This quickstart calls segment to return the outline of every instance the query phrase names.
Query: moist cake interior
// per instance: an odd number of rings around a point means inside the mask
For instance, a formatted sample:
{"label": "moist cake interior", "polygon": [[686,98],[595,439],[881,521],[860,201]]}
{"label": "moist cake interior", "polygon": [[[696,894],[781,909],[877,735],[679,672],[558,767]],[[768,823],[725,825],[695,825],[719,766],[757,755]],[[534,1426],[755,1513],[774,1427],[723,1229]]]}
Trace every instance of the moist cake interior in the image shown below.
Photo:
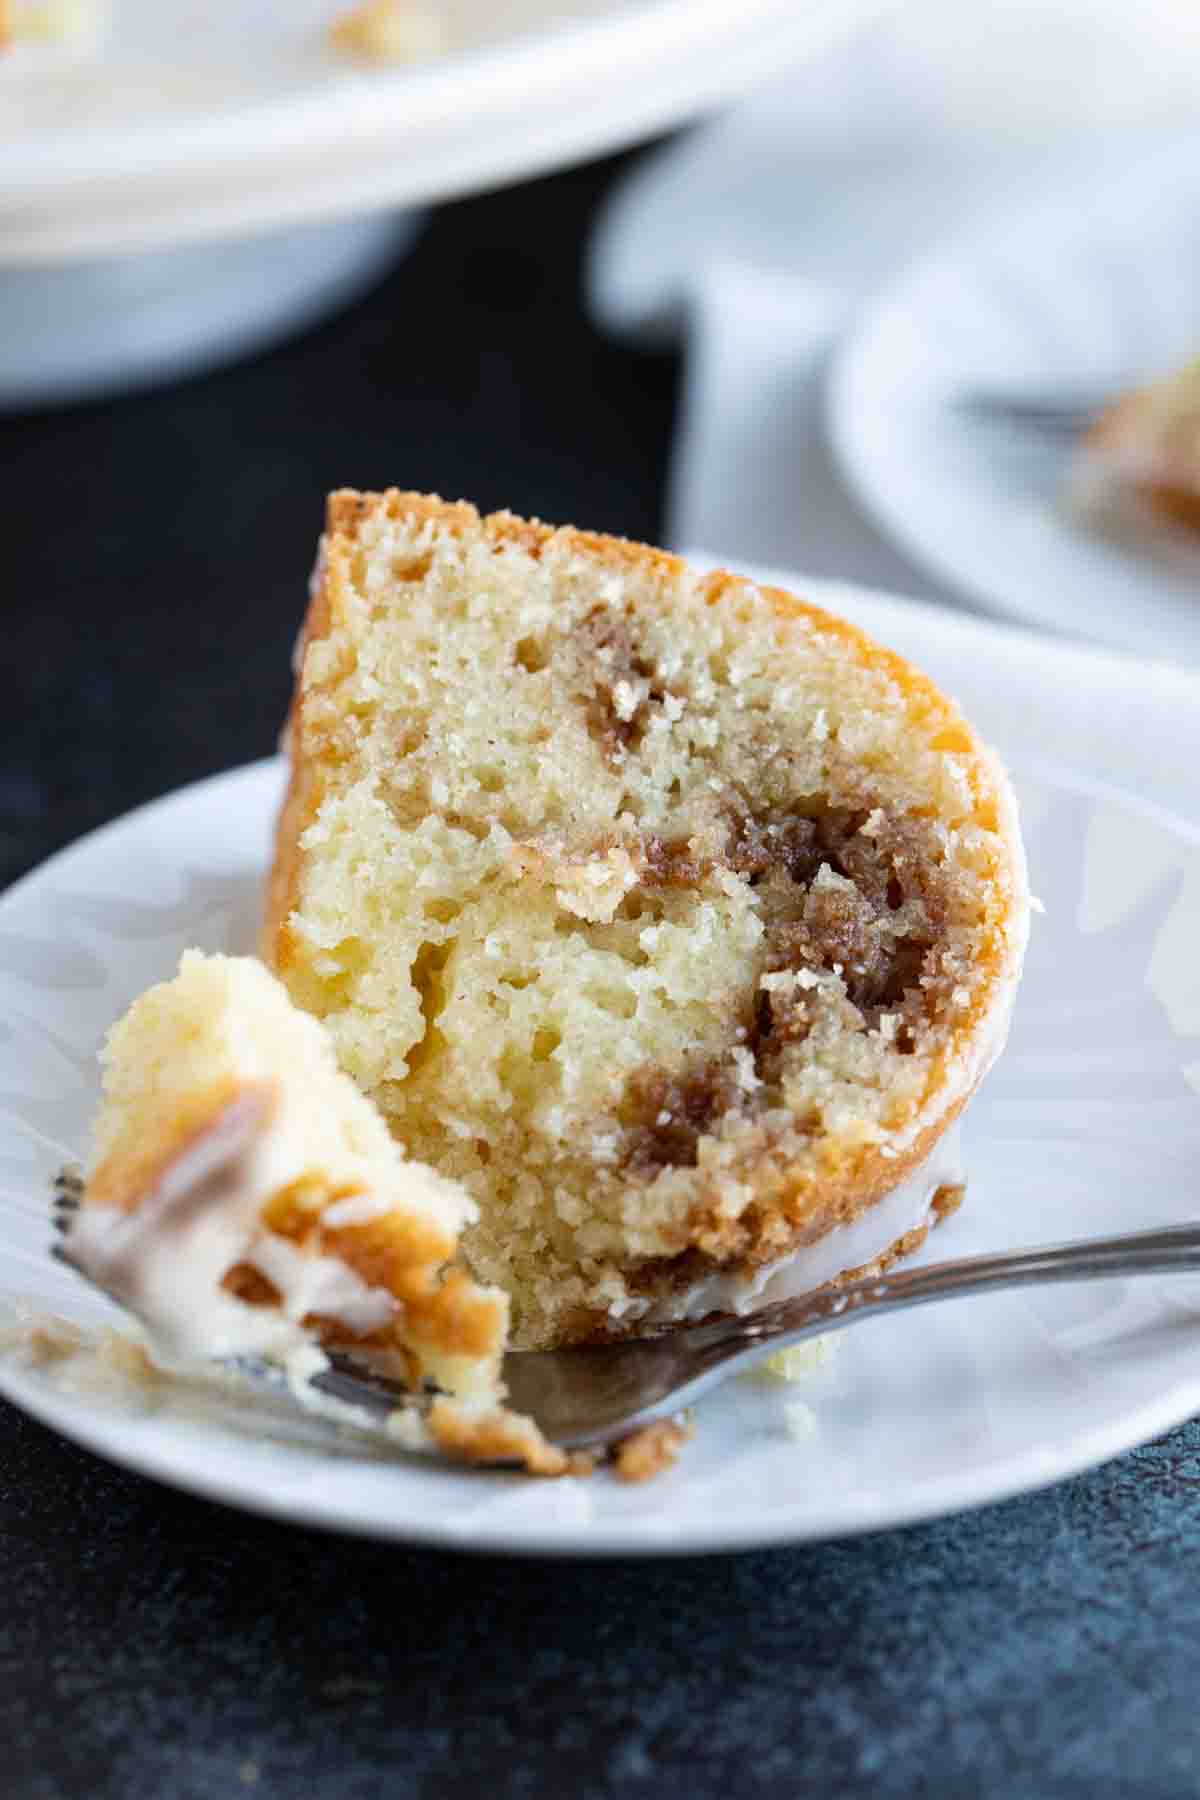
{"label": "moist cake interior", "polygon": [[271,953],[295,999],[327,1023],[342,1064],[382,1110],[411,1156],[466,1184],[482,1212],[462,1241],[475,1275],[511,1293],[516,1343],[539,1343],[636,1322],[651,1288],[715,1265],[765,1261],[802,1241],[818,1195],[842,1192],[851,1217],[855,1174],[880,1168],[989,1005],[1004,949],[1007,849],[976,739],[934,690],[853,633],[751,584],[698,576],[576,533],[548,537],[501,518],[482,532],[392,500],[358,516],[350,545],[326,573],[325,615],[310,630],[292,752],[316,768],[289,919]]}

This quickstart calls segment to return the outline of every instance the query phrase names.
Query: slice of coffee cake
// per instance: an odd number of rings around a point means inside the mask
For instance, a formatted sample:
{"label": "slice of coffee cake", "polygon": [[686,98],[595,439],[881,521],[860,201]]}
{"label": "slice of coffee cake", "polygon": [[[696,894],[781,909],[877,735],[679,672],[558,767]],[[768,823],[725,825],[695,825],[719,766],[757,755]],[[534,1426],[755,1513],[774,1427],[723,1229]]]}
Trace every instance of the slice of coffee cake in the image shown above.
{"label": "slice of coffee cake", "polygon": [[510,1294],[516,1343],[531,1346],[610,1337],[877,1267],[918,1241],[959,1188],[947,1131],[1002,1044],[1027,932],[1027,887],[1014,806],[1005,776],[954,705],[913,668],[845,624],[786,594],[629,543],[395,492],[333,495],[302,650],[289,732],[292,784],[280,822],[263,951],[296,1002],[328,1027],[341,1065],[376,1103],[406,1150],[470,1192],[479,1210],[461,1241],[474,1275]]}

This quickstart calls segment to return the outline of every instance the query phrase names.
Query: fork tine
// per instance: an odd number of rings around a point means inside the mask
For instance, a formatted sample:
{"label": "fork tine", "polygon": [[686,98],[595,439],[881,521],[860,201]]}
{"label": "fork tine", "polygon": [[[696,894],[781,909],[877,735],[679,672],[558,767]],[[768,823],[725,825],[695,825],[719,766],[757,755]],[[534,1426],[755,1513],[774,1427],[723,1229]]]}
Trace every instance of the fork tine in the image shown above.
{"label": "fork tine", "polygon": [[64,1235],[69,1231],[82,1203],[84,1184],[82,1173],[74,1164],[64,1166],[53,1179],[52,1220],[55,1230]]}

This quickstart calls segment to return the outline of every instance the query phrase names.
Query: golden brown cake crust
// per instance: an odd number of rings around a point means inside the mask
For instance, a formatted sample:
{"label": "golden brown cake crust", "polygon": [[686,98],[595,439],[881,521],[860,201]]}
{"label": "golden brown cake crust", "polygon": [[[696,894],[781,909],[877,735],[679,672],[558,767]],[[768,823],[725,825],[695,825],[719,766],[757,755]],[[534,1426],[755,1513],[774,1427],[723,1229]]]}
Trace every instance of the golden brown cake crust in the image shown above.
{"label": "golden brown cake crust", "polygon": [[[769,1196],[735,1216],[701,1203],[692,1209],[670,1255],[647,1267],[647,1279],[671,1286],[668,1264],[678,1256],[680,1275],[695,1256],[709,1267],[752,1267],[776,1260],[855,1220],[924,1163],[983,1075],[988,1058],[978,1056],[965,1080],[960,1059],[997,1007],[999,994],[1014,981],[1021,950],[1010,927],[1013,913],[1022,906],[1019,841],[1006,787],[990,755],[954,704],[901,656],[876,644],[857,628],[780,589],[764,588],[722,570],[701,578],[700,591],[710,604],[732,591],[754,589],[785,619],[804,620],[818,633],[843,645],[860,665],[883,675],[900,694],[909,720],[935,749],[957,753],[966,772],[973,823],[997,836],[992,878],[1007,897],[1005,916],[996,922],[978,957],[983,976],[956,1021],[953,1041],[934,1068],[917,1128],[903,1146],[840,1142],[828,1144],[821,1172],[775,1172]],[[381,514],[465,539],[481,534],[496,549],[516,545],[537,560],[551,543],[588,554],[602,571],[637,571],[666,593],[687,574],[679,557],[627,540],[523,520],[503,511],[483,518],[472,505],[393,489],[383,493],[336,492],[329,497],[325,535],[304,635],[304,649],[330,635],[352,607],[351,567],[362,521]],[[322,802],[322,775],[309,746],[302,743],[303,686],[298,684],[288,729],[293,772],[279,823],[262,940],[264,958],[286,979],[300,958],[288,923],[302,895],[304,854],[300,841]],[[561,1342],[612,1336],[612,1323],[581,1309]]]}

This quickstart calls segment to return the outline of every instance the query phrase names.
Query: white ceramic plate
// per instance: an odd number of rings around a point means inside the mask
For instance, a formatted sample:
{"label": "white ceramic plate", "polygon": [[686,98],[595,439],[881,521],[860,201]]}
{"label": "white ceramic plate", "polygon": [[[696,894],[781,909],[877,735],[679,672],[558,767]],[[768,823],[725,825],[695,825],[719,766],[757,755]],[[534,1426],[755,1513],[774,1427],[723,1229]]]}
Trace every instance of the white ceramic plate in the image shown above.
{"label": "white ceramic plate", "polygon": [[974,600],[1013,616],[1146,654],[1200,662],[1200,554],[1189,547],[1115,541],[1080,524],[1062,500],[1069,450],[1039,437],[972,419],[957,402],[976,389],[1023,394],[1077,387],[1114,392],[1200,352],[1200,169],[1192,142],[1157,148],[1118,180],[1083,186],[1076,177],[1064,190],[914,268],[870,306],[834,367],[829,396],[829,425],[843,471],[862,501],[904,549]]}
{"label": "white ceramic plate", "polygon": [[[740,1548],[885,1527],[1006,1496],[1059,1478],[1147,1439],[1200,1408],[1200,1282],[1153,1280],[980,1299],[855,1328],[824,1370],[788,1387],[740,1377],[698,1408],[698,1435],[675,1472],[645,1487],[624,1487],[606,1475],[555,1482],[321,1449],[301,1431],[258,1439],[212,1412],[188,1416],[123,1409],[0,1360],[0,1392],[65,1434],[114,1460],[192,1491],[289,1520],[410,1541],[480,1549],[565,1554],[642,1554]],[[1042,899],[1010,1047],[967,1118],[968,1202],[934,1237],[937,1257],[1183,1219],[1194,1205],[1200,1126],[1200,984],[1194,951],[1200,910],[1200,718],[1192,684],[1175,670],[1150,670],[859,592],[834,591],[834,605],[920,660],[959,694],[1016,764],[1035,887]],[[96,1094],[95,1049],[106,1026],[145,984],[170,973],[183,946],[248,949],[282,770],[268,762],[192,787],[95,834],[49,863],[0,901],[0,1295],[91,1324],[116,1315],[47,1256],[47,1183],[64,1155],[79,1152]],[[811,1434],[789,1431],[788,1407],[811,1408]],[[1115,766],[1141,795],[1113,785]]]}
{"label": "white ceramic plate", "polygon": [[41,264],[60,257],[103,256],[319,219],[377,206],[421,203],[535,172],[649,133],[741,90],[786,57],[802,55],[862,15],[868,0],[740,0],[545,0],[425,0],[446,22],[446,53],[396,68],[358,67],[329,48],[326,29],[350,0],[243,0],[235,9],[148,0],[114,0],[112,33],[94,56],[20,46],[0,59],[0,264]]}

